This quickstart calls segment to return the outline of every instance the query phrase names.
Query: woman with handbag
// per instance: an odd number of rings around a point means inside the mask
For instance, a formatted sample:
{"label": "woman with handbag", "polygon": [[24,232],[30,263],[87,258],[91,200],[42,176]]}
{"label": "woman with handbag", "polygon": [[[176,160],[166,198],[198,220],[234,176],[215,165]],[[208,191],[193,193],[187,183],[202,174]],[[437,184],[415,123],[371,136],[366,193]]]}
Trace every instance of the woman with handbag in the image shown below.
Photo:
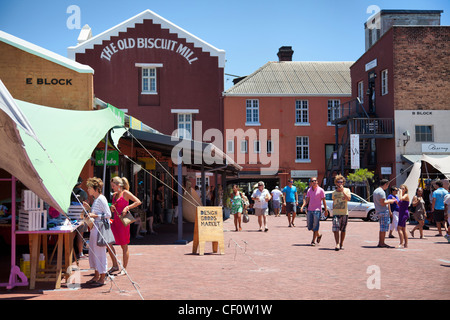
{"label": "woman with handbag", "polygon": [[[129,191],[129,185],[128,180],[124,177],[121,178],[117,176],[111,179],[111,187],[114,192],[112,202],[111,211],[114,217],[111,226],[115,239],[115,244],[121,246],[123,253],[123,269],[126,269],[129,259],[128,245],[130,241],[130,225],[135,219],[129,211],[141,205],[141,201]],[[108,271],[110,273],[119,271],[119,267],[114,247],[111,246],[109,253],[114,266]],[[120,274],[124,274],[125,270],[122,270]],[[131,200],[132,204],[129,204]]]}
{"label": "woman with handbag", "polygon": [[111,214],[106,197],[102,193],[103,183],[101,179],[93,177],[95,178],[89,178],[86,182],[88,194],[94,198],[92,206],[91,208],[88,203],[84,202],[83,203],[89,217],[94,219],[94,224],[90,231],[89,248],[89,261],[90,267],[94,269],[95,271],[94,277],[85,283],[95,286],[100,286],[104,285],[107,268],[106,246],[99,246],[97,242],[99,235],[99,230],[103,229],[105,221],[109,225],[109,221]]}
{"label": "woman with handbag", "polygon": [[244,208],[244,197],[240,191],[238,187],[235,183],[233,186],[232,192],[230,196],[232,204],[231,209],[231,213],[234,217],[235,231],[240,231],[242,230],[241,223],[242,219],[241,218]]}

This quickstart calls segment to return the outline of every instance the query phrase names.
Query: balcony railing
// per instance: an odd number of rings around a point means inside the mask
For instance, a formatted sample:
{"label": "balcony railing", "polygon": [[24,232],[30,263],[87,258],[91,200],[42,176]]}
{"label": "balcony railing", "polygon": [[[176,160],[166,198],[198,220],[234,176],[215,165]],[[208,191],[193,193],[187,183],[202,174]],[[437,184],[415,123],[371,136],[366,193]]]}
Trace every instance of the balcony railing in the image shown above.
{"label": "balcony railing", "polygon": [[350,129],[349,127],[350,134],[359,134],[363,138],[394,138],[394,124],[393,119],[387,118],[354,118],[354,119],[349,120]]}

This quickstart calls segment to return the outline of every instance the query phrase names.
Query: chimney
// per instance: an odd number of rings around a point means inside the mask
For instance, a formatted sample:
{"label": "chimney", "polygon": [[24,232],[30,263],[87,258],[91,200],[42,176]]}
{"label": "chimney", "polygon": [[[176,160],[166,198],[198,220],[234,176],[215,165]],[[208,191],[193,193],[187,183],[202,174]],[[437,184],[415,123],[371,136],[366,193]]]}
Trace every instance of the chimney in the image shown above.
{"label": "chimney", "polygon": [[283,46],[279,48],[278,55],[277,53],[280,62],[283,61],[292,61],[292,58],[294,51],[293,51],[291,46]]}

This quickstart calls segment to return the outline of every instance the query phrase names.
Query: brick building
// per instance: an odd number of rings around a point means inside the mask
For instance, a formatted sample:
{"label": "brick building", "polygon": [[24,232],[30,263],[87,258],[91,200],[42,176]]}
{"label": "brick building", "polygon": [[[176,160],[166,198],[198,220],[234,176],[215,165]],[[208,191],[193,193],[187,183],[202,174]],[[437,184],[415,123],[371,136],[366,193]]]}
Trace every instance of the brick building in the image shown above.
{"label": "brick building", "polygon": [[0,77],[14,98],[37,104],[58,108],[77,110],[93,110],[93,75],[94,71],[91,67],[81,64],[4,32],[0,30]]}
{"label": "brick building", "polygon": [[281,47],[278,53],[279,61],[267,63],[250,75],[246,77],[224,93],[224,125],[227,132],[224,143],[227,154],[243,167],[237,182],[251,187],[257,180],[264,180],[269,188],[286,185],[288,178],[306,181],[312,176],[318,176],[320,182],[324,178],[327,166],[335,146],[335,128],[331,123],[331,108],[347,101],[351,98],[350,79],[350,67],[353,62],[310,62],[292,61],[293,51],[291,47]]}
{"label": "brick building", "polygon": [[[404,182],[413,162],[420,158],[421,153],[437,157],[450,154],[450,129],[447,122],[450,117],[450,26],[440,26],[440,10],[382,10],[366,23],[366,52],[351,66],[352,92],[352,100],[350,104],[341,106],[340,111],[335,112],[341,116],[333,122],[348,126],[347,134],[358,134],[360,139],[360,166],[375,171],[378,178],[394,179],[392,183],[399,184]],[[338,166],[343,171],[350,171],[350,161],[347,151],[340,154]],[[339,136],[342,141],[349,140],[344,136]]]}
{"label": "brick building", "polygon": [[[95,96],[120,108],[126,109],[128,114],[140,120],[160,132],[170,135],[176,129],[183,129],[185,136],[202,137],[204,131],[210,128],[223,129],[223,114],[221,98],[224,87],[224,75],[225,51],[216,48],[148,9],[141,13],[93,37],[88,25],[83,28],[78,39],[78,44],[68,48],[69,58],[90,66],[95,70],[94,82],[95,88]],[[194,132],[194,121],[202,121],[202,132]]]}

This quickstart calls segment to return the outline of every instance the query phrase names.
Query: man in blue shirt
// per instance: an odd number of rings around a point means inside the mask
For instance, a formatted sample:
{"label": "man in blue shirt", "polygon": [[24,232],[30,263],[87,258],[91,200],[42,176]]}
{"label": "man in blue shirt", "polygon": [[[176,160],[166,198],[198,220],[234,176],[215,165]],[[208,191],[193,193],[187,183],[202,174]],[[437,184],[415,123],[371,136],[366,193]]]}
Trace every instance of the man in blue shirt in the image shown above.
{"label": "man in blue shirt", "polygon": [[286,208],[286,215],[288,219],[289,227],[295,227],[294,222],[296,215],[296,207],[298,204],[298,197],[297,190],[295,186],[293,186],[293,181],[294,180],[290,179],[288,181],[288,185],[283,188],[283,198],[284,202],[283,204]]}
{"label": "man in blue shirt", "polygon": [[442,181],[438,180],[435,184],[439,188],[433,192],[432,197],[432,207],[431,211],[433,214],[433,220],[434,218],[439,233],[435,235],[437,236],[442,236],[441,224],[445,225],[444,216],[444,198],[448,193],[448,192],[444,187],[443,189],[443,185]]}

